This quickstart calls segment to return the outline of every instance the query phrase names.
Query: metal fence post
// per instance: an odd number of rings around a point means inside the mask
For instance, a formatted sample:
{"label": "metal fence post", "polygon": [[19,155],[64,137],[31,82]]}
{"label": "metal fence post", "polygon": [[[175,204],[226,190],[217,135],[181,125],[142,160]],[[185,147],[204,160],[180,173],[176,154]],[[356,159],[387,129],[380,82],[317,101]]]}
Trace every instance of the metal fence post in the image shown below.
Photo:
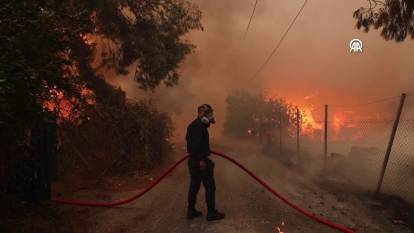
{"label": "metal fence post", "polygon": [[299,108],[296,108],[297,112],[296,110],[296,129],[297,149],[296,147],[297,151],[297,155],[300,155],[300,115]]}
{"label": "metal fence post", "polygon": [[325,111],[324,128],[324,157],[325,161],[327,159],[328,147],[328,106],[329,105],[325,104]]}
{"label": "metal fence post", "polygon": [[279,151],[281,156],[283,151],[282,147],[282,143],[283,131],[282,127],[283,127],[282,123],[282,119],[283,113],[282,115],[282,110],[280,110],[280,117],[279,115],[280,120],[279,135]]}
{"label": "metal fence post", "polygon": [[406,96],[404,92],[401,96],[400,102],[395,120],[394,121],[393,127],[391,133],[387,148],[382,167],[378,183],[375,194],[379,194],[383,181],[386,169],[388,163],[394,140],[400,119],[401,113],[402,112]]}

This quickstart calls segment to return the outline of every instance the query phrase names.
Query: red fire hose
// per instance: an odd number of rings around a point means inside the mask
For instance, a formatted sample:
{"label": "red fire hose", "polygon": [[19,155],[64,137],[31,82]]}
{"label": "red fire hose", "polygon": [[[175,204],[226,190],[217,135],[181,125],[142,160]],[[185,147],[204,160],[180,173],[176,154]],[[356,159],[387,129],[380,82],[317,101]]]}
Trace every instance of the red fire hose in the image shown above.
{"label": "red fire hose", "polygon": [[[278,192],[249,170],[241,164],[232,158],[224,154],[219,152],[211,151],[211,153],[219,156],[228,160],[233,163],[244,171],[248,174],[265,188],[275,196],[288,205],[292,208],[314,221],[315,221],[345,233],[355,233],[355,231],[333,222],[329,220],[316,215],[308,211],[301,208],[283,196]],[[135,200],[139,198],[145,194],[149,191],[159,183],[167,176],[179,165],[188,158],[188,154],[171,166],[168,170],[155,180],[147,187],[143,190],[131,197],[126,199],[110,202],[94,202],[80,201],[64,200],[56,199],[52,201],[61,204],[81,206],[104,207],[109,207],[121,205],[126,204]]]}

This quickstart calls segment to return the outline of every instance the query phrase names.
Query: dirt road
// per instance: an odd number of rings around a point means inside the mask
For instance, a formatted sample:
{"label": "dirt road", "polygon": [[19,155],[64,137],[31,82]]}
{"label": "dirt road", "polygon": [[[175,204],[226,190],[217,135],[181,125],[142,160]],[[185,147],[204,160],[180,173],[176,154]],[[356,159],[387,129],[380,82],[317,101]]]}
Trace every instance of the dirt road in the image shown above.
{"label": "dirt road", "polygon": [[[290,233],[320,233],[337,232],[327,227],[311,221],[293,210],[275,198],[244,173],[232,164],[220,158],[213,157],[216,163],[217,201],[217,208],[226,213],[226,219],[218,222],[206,222],[205,218],[190,220],[185,220],[186,206],[186,197],[188,185],[188,176],[186,166],[181,166],[168,178],[142,198],[125,206],[114,208],[93,208],[66,206],[59,207],[61,216],[65,216],[67,220],[59,227],[58,232],[97,233],[185,233],[196,232],[209,233],[264,232],[279,232]],[[248,167],[260,175],[263,179],[302,207],[324,216],[334,221],[356,229],[358,232],[397,233],[411,232],[408,228],[402,225],[394,225],[383,216],[366,207],[356,198],[332,193],[322,189],[311,183],[310,179],[294,172],[281,165],[274,159],[261,155],[253,148],[240,145],[237,150],[226,148],[218,148],[239,160]],[[198,208],[202,210],[205,217],[204,190],[201,188],[198,201]],[[113,192],[110,198],[115,199],[128,196],[135,192]],[[90,196],[90,193],[99,193],[99,190],[83,190],[75,195],[79,197]]]}

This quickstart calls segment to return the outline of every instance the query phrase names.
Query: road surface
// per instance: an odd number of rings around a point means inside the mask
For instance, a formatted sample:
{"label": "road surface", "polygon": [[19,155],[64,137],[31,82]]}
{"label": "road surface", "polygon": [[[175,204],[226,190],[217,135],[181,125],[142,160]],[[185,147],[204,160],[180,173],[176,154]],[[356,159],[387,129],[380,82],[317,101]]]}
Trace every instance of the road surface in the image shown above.
{"label": "road surface", "polygon": [[[205,220],[206,209],[204,201],[204,188],[200,190],[198,201],[198,209],[203,211],[204,217],[192,220],[185,219],[186,211],[186,197],[189,179],[186,164],[180,166],[175,172],[156,187],[140,199],[124,206],[113,208],[97,208],[66,206],[59,207],[59,214],[65,217],[65,222],[59,226],[57,232],[96,233],[240,233],[279,232],[290,233],[320,233],[339,232],[312,221],[293,210],[266,191],[257,183],[237,167],[221,158],[213,156],[216,166],[215,174],[217,186],[217,208],[226,213],[226,219],[210,223]],[[214,148],[224,152],[237,159],[282,193],[302,207],[346,226],[354,228],[359,232],[389,233],[394,232],[402,233],[411,231],[404,226],[393,225],[389,220],[364,205],[357,199],[351,196],[337,194],[324,190],[313,184],[310,178],[292,171],[281,165],[273,158],[262,155],[254,147],[239,145],[231,145],[238,149],[222,148]],[[80,198],[91,197],[91,193],[99,194],[100,190],[81,190],[73,196]],[[111,200],[131,196],[135,191],[110,193]]]}

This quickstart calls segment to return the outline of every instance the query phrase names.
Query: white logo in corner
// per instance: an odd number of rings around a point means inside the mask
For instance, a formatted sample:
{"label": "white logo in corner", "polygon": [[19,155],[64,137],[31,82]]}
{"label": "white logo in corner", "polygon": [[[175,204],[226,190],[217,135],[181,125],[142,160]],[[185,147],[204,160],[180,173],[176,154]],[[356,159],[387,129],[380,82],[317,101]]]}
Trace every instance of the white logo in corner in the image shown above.
{"label": "white logo in corner", "polygon": [[363,51],[363,44],[361,40],[359,39],[352,39],[349,44],[351,54],[352,53],[362,53]]}

